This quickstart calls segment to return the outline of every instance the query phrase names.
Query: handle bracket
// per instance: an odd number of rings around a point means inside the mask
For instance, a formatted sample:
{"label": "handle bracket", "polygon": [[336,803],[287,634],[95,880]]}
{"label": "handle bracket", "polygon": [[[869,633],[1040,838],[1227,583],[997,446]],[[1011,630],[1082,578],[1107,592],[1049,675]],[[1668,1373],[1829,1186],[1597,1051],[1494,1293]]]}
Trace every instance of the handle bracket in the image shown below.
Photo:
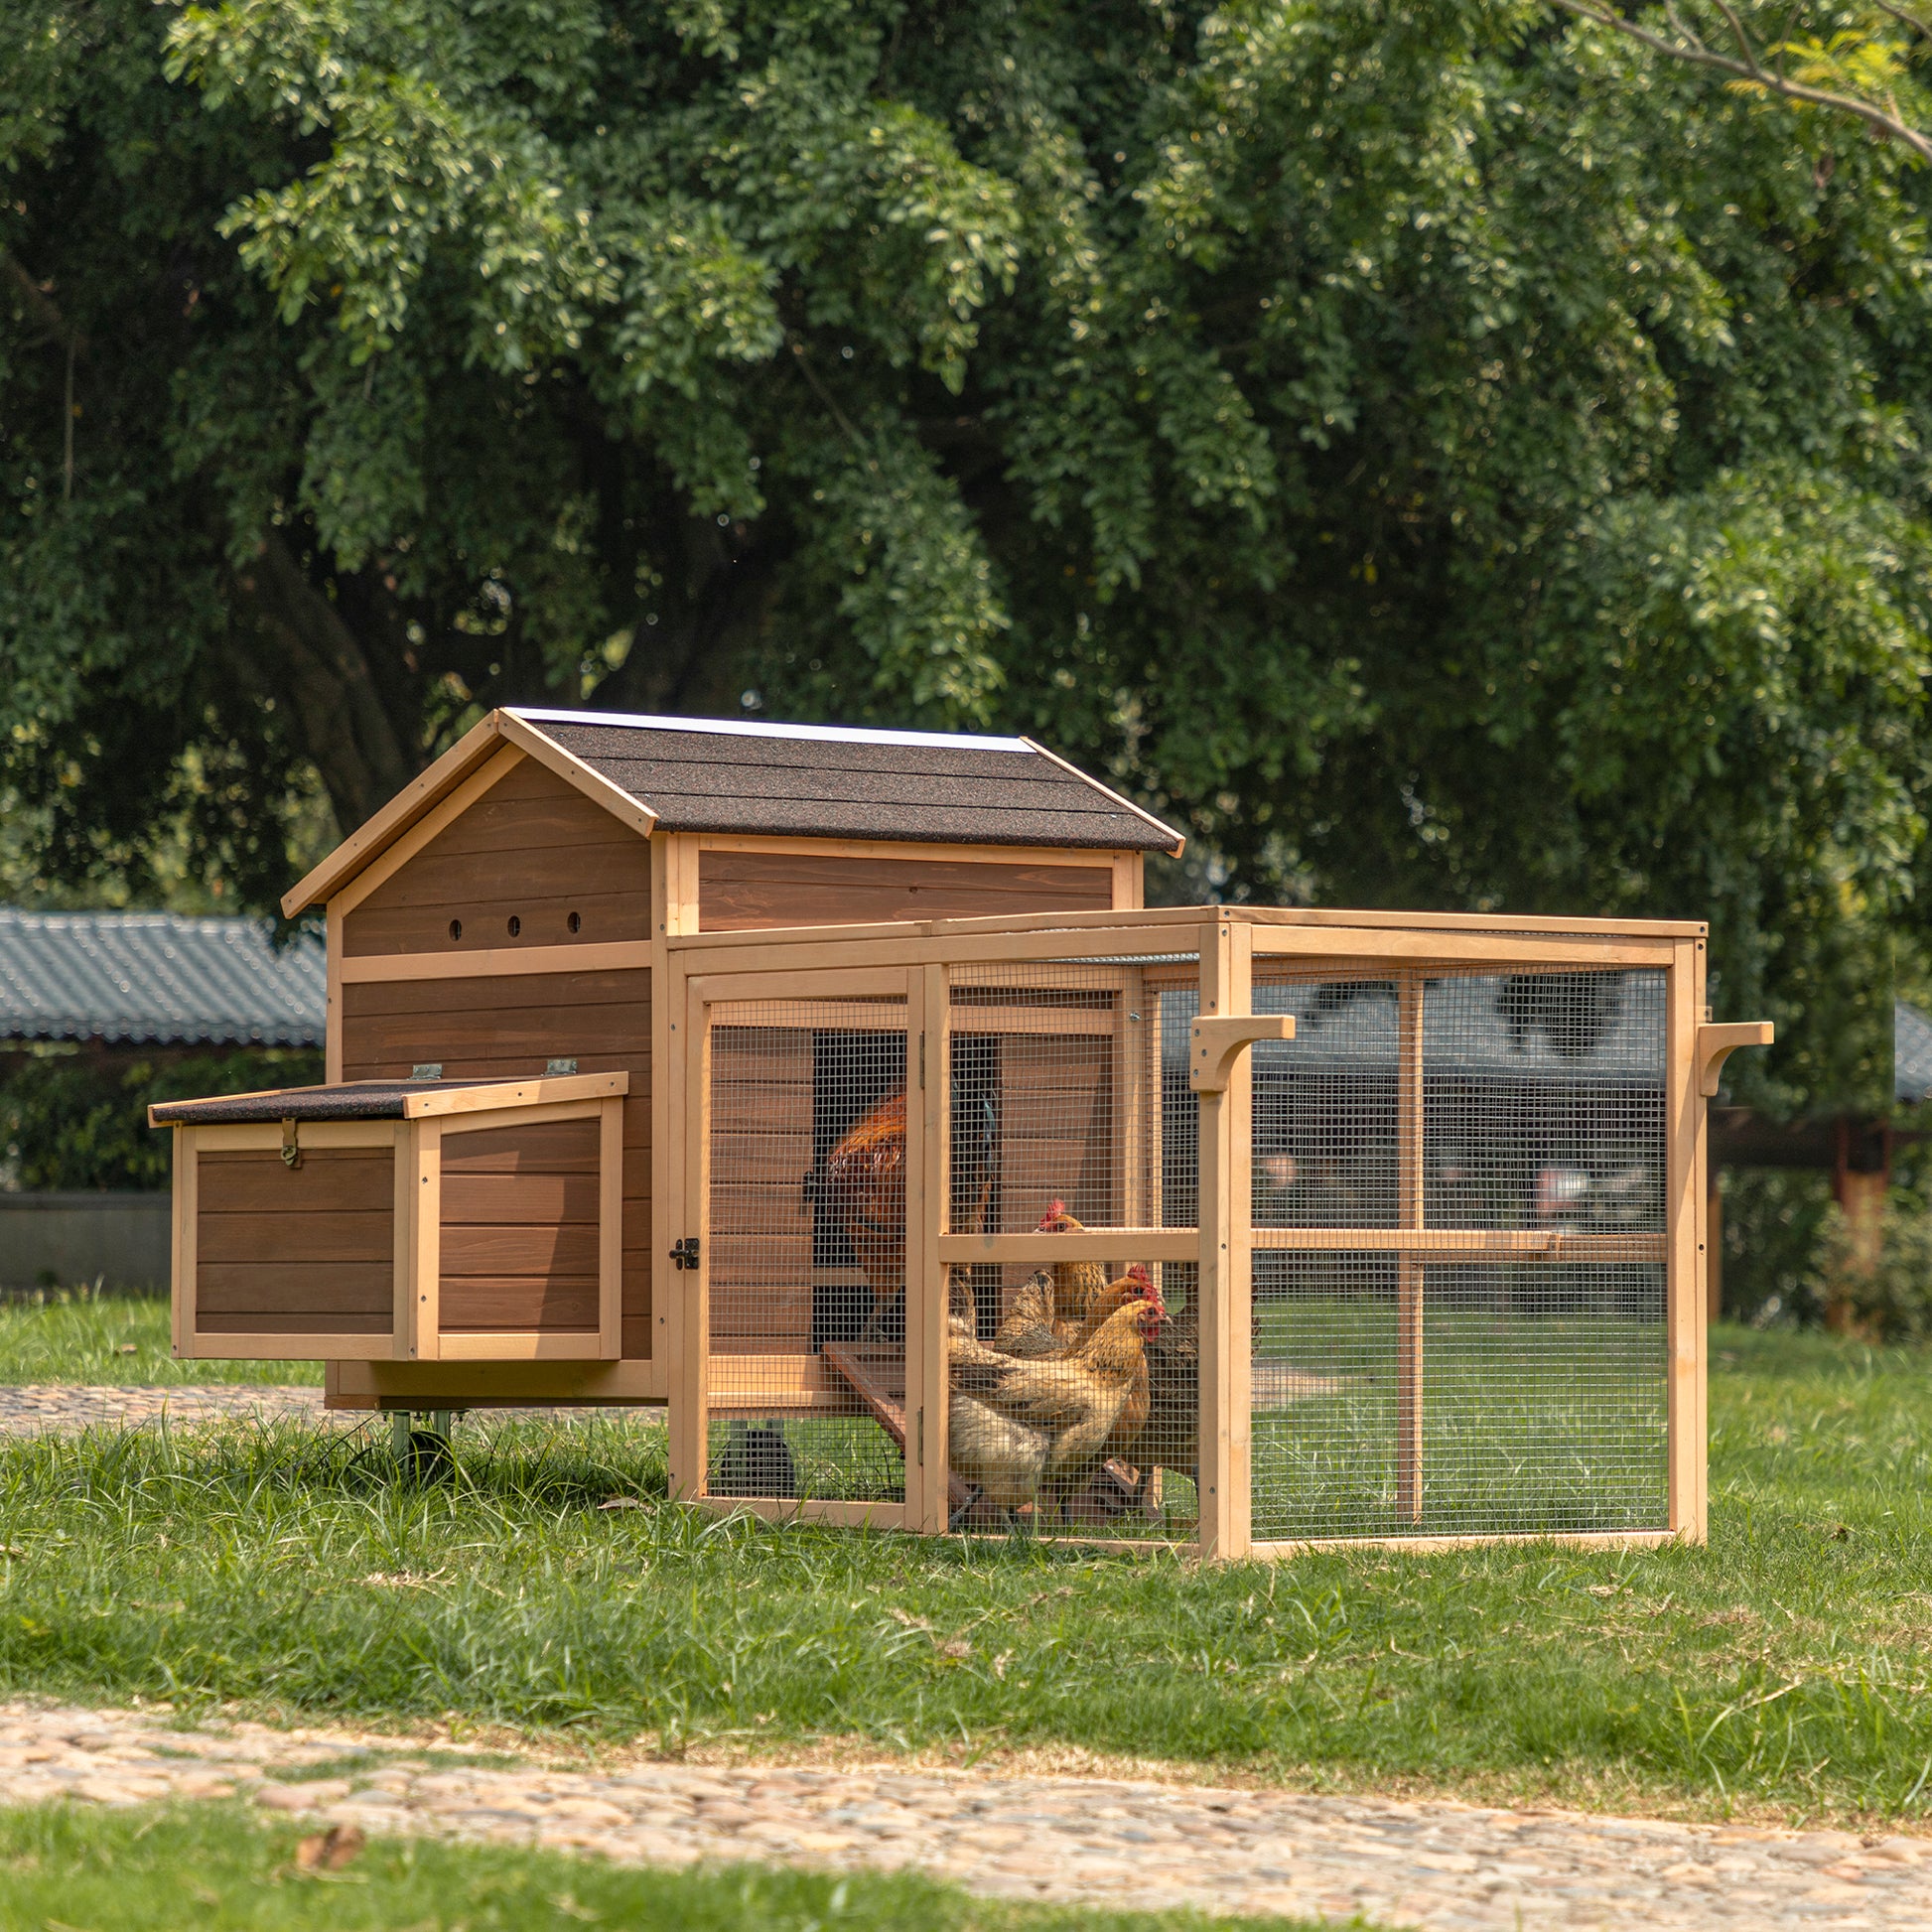
{"label": "handle bracket", "polygon": [[1774,1040],[1774,1024],[1770,1022],[1703,1024],[1697,1028],[1696,1048],[1700,1093],[1708,1099],[1718,1093],[1724,1065],[1730,1052],[1742,1047],[1769,1046]]}
{"label": "handle bracket", "polygon": [[1224,1092],[1239,1053],[1258,1040],[1292,1040],[1296,1035],[1296,1019],[1289,1015],[1240,1015],[1197,1019],[1191,1026],[1189,1068],[1190,1087],[1197,1093]]}

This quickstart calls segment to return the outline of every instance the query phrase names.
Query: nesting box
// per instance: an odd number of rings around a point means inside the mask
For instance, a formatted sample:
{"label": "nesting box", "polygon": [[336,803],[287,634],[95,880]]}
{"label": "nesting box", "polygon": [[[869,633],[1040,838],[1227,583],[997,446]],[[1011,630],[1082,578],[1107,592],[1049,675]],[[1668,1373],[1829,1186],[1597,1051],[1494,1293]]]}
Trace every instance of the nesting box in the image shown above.
{"label": "nesting box", "polygon": [[332,1406],[442,1409],[526,1402],[663,1404],[674,1491],[697,1504],[935,1533],[1004,1527],[1191,1544],[1210,1555],[1283,1554],[1320,1541],[1548,1535],[1636,1543],[1704,1534],[1704,1110],[1725,1053],[1769,1032],[1708,1023],[1702,924],[1142,905],[1141,863],[1179,836],[1026,741],[499,712],[289,897],[328,908],[330,1087],[157,1111],[179,1134],[177,1331],[183,1353],[322,1354]]}

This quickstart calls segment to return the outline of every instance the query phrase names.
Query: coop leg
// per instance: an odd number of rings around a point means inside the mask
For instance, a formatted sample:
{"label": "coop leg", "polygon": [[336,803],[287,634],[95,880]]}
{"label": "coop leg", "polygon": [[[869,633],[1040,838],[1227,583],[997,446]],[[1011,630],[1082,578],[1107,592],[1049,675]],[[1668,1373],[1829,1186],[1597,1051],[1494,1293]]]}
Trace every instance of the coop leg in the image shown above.
{"label": "coop leg", "polygon": [[390,1412],[391,1443],[392,1452],[399,1466],[406,1465],[409,1453],[412,1417],[408,1411],[399,1410]]}
{"label": "coop leg", "polygon": [[433,1433],[448,1441],[453,1440],[456,1412],[449,1410],[432,1411],[431,1426]]}

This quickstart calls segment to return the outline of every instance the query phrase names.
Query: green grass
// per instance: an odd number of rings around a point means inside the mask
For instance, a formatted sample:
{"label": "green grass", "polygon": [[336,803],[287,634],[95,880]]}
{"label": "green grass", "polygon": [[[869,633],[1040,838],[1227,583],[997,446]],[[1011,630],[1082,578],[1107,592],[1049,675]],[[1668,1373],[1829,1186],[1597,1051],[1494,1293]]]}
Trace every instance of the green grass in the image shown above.
{"label": "green grass", "polygon": [[0,1449],[0,1694],[230,1704],[263,1714],[569,1731],[589,1744],[651,1733],[667,1748],[835,1740],[977,1759],[1073,1747],[1332,1787],[1385,1785],[1712,1813],[1733,1806],[1791,1817],[1922,1816],[1932,1795],[1932,1522],[1927,1518],[1932,1390],[1926,1357],[1723,1328],[1714,1340],[1712,1546],[1605,1555],[1535,1545],[1401,1555],[1359,1549],[1202,1571],[1168,1553],[1128,1556],[1042,1542],[941,1541],[703,1518],[663,1503],[662,1431],[619,1422],[467,1424],[456,1485],[423,1491],[397,1483],[373,1431],[332,1443],[292,1425],[166,1441],[152,1432]]}
{"label": "green grass", "polygon": [[[372,1839],[346,1868],[318,1876],[295,1868],[298,1830],[265,1828],[225,1806],[113,1814],[73,1806],[0,1811],[0,1925],[53,1932],[577,1932],[585,1924],[668,1932],[1205,1932],[1217,1922],[1191,1912],[1145,1913],[993,1903],[912,1874],[809,1874],[749,1865],[672,1871],[614,1866],[592,1858],[402,1839]],[[1314,1932],[1306,1921],[1248,1919],[1246,1926]]]}
{"label": "green grass", "polygon": [[96,1294],[85,1287],[50,1290],[0,1305],[0,1384],[61,1383],[177,1386],[192,1384],[321,1384],[323,1367],[317,1362],[176,1360],[171,1353],[169,1302],[164,1298]]}

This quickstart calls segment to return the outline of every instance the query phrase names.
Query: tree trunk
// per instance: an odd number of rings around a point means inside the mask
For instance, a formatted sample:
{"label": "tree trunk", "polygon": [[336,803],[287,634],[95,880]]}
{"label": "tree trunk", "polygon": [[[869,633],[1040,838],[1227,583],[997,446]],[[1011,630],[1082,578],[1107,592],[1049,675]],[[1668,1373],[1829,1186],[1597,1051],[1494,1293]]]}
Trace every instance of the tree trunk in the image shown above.
{"label": "tree trunk", "polygon": [[237,607],[250,618],[266,650],[259,658],[239,650],[241,676],[288,707],[302,749],[318,769],[344,834],[351,832],[414,777],[422,762],[411,734],[390,718],[361,644],[329,599],[311,582],[280,531],[270,530],[235,580]]}

